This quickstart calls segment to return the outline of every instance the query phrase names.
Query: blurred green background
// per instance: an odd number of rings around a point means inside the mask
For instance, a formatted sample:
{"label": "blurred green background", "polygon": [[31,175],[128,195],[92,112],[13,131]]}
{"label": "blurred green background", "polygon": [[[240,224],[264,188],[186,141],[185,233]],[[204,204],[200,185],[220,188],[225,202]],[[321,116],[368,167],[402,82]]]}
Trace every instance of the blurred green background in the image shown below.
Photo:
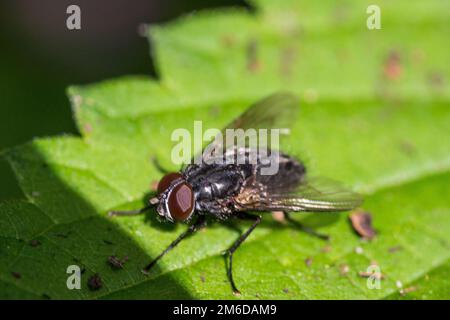
{"label": "blurred green background", "polygon": [[[148,48],[148,41],[139,35],[138,28],[141,23],[160,23],[199,9],[230,6],[247,6],[242,0],[203,0],[189,1],[135,0],[131,2],[124,0],[70,0],[46,0],[38,1],[16,0],[2,0],[0,7],[0,150],[23,143],[33,138],[65,133],[77,134],[66,93],[66,88],[72,84],[84,84],[128,74],[155,74]],[[21,197],[21,192],[9,167],[4,160],[0,160],[0,200]],[[71,31],[66,28],[66,8],[71,4],[77,4],[81,7],[82,30]]]}

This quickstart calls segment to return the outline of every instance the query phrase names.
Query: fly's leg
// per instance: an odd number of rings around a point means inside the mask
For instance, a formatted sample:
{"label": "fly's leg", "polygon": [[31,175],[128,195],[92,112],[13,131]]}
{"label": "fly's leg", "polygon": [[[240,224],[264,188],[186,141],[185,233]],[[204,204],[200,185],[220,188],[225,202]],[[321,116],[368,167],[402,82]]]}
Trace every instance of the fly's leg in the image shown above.
{"label": "fly's leg", "polygon": [[235,284],[233,278],[232,270],[232,266],[233,254],[243,242],[257,226],[261,221],[261,216],[252,215],[244,212],[242,212],[236,217],[242,220],[250,220],[254,221],[250,228],[239,237],[231,247],[227,250],[228,258],[228,262],[227,275],[231,284],[232,289],[235,294],[239,295],[240,293]]}
{"label": "fly's leg", "polygon": [[154,207],[158,203],[159,199],[155,197],[149,200],[149,205],[146,206],[140,209],[127,211],[109,211],[108,213],[108,217],[119,216],[132,216],[141,214],[150,209]]}
{"label": "fly's leg", "polygon": [[149,270],[166,254],[172,249],[175,247],[184,239],[189,235],[200,229],[206,225],[206,223],[205,216],[202,215],[184,232],[177,237],[167,248],[152,261],[141,271],[145,274],[148,274]]}
{"label": "fly's leg", "polygon": [[153,158],[152,156],[152,161],[154,165],[159,172],[163,174],[167,174],[171,172],[170,171],[164,168],[160,163],[156,157],[155,155]]}
{"label": "fly's leg", "polygon": [[292,218],[289,214],[288,212],[283,211],[284,216],[285,220],[289,222],[295,226],[295,227],[304,232],[308,234],[319,238],[324,240],[328,240],[330,239],[329,235],[324,234],[320,233],[309,227],[305,226],[301,223],[293,219]]}
{"label": "fly's leg", "polygon": [[153,207],[155,206],[153,205],[149,205],[140,209],[127,211],[109,211],[108,214],[109,217],[118,216],[132,216],[141,214]]}

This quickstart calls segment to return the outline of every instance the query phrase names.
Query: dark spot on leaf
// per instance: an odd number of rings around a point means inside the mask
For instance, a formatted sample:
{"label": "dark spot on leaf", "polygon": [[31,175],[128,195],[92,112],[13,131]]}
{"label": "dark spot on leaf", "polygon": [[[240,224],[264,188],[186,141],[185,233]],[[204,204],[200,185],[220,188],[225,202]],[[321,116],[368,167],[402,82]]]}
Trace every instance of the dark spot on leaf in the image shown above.
{"label": "dark spot on leaf", "polygon": [[280,71],[281,75],[288,77],[292,74],[292,70],[293,64],[295,60],[296,54],[296,49],[292,47],[288,47],[281,50],[280,59]]}
{"label": "dark spot on leaf", "polygon": [[218,117],[220,114],[221,109],[220,108],[218,105],[214,105],[209,111],[209,114],[213,117]]}
{"label": "dark spot on leaf", "polygon": [[370,240],[374,238],[376,234],[376,233],[372,227],[372,218],[370,213],[365,211],[357,210],[350,214],[349,218],[353,227],[353,228],[362,238]]}
{"label": "dark spot on leaf", "polygon": [[310,257],[309,257],[305,259],[305,263],[307,267],[310,267],[312,265],[313,259]]}
{"label": "dark spot on leaf", "polygon": [[286,288],[284,288],[283,291],[284,293],[288,293],[290,291]]}
{"label": "dark spot on leaf", "polygon": [[432,72],[428,74],[427,79],[428,84],[434,88],[439,89],[440,89],[443,87],[444,83],[444,77],[442,73],[436,72]]}
{"label": "dark spot on leaf", "polygon": [[259,45],[256,39],[251,39],[247,44],[247,68],[250,72],[254,73],[260,70],[261,66],[261,64],[258,57]]}
{"label": "dark spot on leaf", "polygon": [[205,278],[202,274],[200,277],[201,282],[205,283],[203,282],[205,282]]}
{"label": "dark spot on leaf", "polygon": [[394,253],[402,250],[403,248],[402,246],[398,245],[396,246],[390,247],[388,250],[389,253]]}
{"label": "dark spot on leaf", "polygon": [[84,126],[84,132],[87,133],[91,133],[92,131],[92,125],[88,123],[87,122]]}
{"label": "dark spot on leaf", "polygon": [[345,23],[348,18],[349,14],[349,7],[346,5],[341,4],[334,7],[334,8],[332,12],[332,19],[335,25],[337,26],[342,24]]}
{"label": "dark spot on leaf", "polygon": [[38,246],[42,244],[41,243],[39,240],[35,239],[31,240],[30,240],[29,244],[31,245],[29,246],[36,247]]}
{"label": "dark spot on leaf", "polygon": [[11,275],[16,279],[20,279],[21,277],[21,273],[13,271],[12,273],[11,271]]}
{"label": "dark spot on leaf", "polygon": [[400,54],[396,51],[395,52],[394,50],[390,52],[385,60],[384,65],[384,75],[387,79],[391,80],[395,80],[400,78],[402,74],[403,70]]}
{"label": "dark spot on leaf", "polygon": [[96,273],[88,279],[88,286],[90,290],[97,290],[101,288],[102,286],[102,280],[99,274],[97,273]]}
{"label": "dark spot on leaf", "polygon": [[411,60],[414,64],[418,65],[424,62],[426,56],[425,52],[421,49],[414,49],[411,53]]}
{"label": "dark spot on leaf", "polygon": [[103,239],[103,242],[108,245],[113,245],[115,244],[111,241],[106,239]]}
{"label": "dark spot on leaf", "polygon": [[52,299],[51,298],[48,294],[44,293],[43,295],[42,293],[42,298],[48,300]]}
{"label": "dark spot on leaf", "polygon": [[236,38],[231,35],[223,35],[220,39],[221,44],[226,48],[230,48],[234,47],[236,43]]}
{"label": "dark spot on leaf", "polygon": [[55,234],[55,236],[59,238],[65,238],[63,239],[68,238],[68,234],[60,233]]}
{"label": "dark spot on leaf", "polygon": [[407,141],[402,141],[400,144],[400,150],[404,153],[408,155],[411,155],[415,153],[416,152],[416,148],[415,147],[411,142]]}

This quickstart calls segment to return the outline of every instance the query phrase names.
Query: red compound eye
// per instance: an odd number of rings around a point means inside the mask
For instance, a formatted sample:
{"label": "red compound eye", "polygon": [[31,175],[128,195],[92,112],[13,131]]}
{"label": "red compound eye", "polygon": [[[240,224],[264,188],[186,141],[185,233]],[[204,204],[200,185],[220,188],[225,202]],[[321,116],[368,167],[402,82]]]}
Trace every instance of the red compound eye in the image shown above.
{"label": "red compound eye", "polygon": [[171,183],[177,179],[182,178],[182,175],[179,173],[173,172],[175,173],[171,173],[167,174],[159,181],[157,189],[158,194],[160,194],[166,190],[171,184]]}
{"label": "red compound eye", "polygon": [[177,221],[183,221],[189,218],[192,213],[194,209],[194,193],[191,186],[186,183],[181,183],[175,187],[170,194],[168,200],[168,206],[170,215]]}

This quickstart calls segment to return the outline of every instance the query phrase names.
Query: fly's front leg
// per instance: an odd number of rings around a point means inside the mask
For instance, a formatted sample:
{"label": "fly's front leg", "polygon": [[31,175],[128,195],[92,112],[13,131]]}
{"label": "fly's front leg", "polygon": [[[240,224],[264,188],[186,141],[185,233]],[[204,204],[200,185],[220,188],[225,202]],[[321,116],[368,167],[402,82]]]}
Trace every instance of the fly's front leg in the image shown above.
{"label": "fly's front leg", "polygon": [[145,274],[148,274],[149,270],[167,253],[177,245],[184,239],[189,235],[200,229],[206,225],[206,221],[205,216],[202,215],[198,217],[198,218],[188,229],[177,237],[168,247],[151,262],[141,271]]}
{"label": "fly's front leg", "polygon": [[229,248],[227,252],[229,261],[228,259],[227,275],[231,284],[234,294],[240,295],[240,293],[235,284],[233,279],[232,268],[233,254],[238,248],[240,246],[261,221],[261,216],[253,215],[244,212],[240,212],[237,217],[242,220],[253,220],[254,222],[251,227],[238,238],[233,245]]}
{"label": "fly's front leg", "polygon": [[319,238],[324,240],[328,240],[330,239],[329,235],[323,234],[320,233],[309,227],[305,226],[301,223],[293,219],[292,218],[289,214],[288,212],[283,211],[284,217],[284,219],[292,224],[298,229],[308,234]]}
{"label": "fly's front leg", "polygon": [[171,172],[170,171],[163,167],[158,160],[156,156],[152,157],[152,160],[153,164],[159,172],[163,174],[167,174]]}

